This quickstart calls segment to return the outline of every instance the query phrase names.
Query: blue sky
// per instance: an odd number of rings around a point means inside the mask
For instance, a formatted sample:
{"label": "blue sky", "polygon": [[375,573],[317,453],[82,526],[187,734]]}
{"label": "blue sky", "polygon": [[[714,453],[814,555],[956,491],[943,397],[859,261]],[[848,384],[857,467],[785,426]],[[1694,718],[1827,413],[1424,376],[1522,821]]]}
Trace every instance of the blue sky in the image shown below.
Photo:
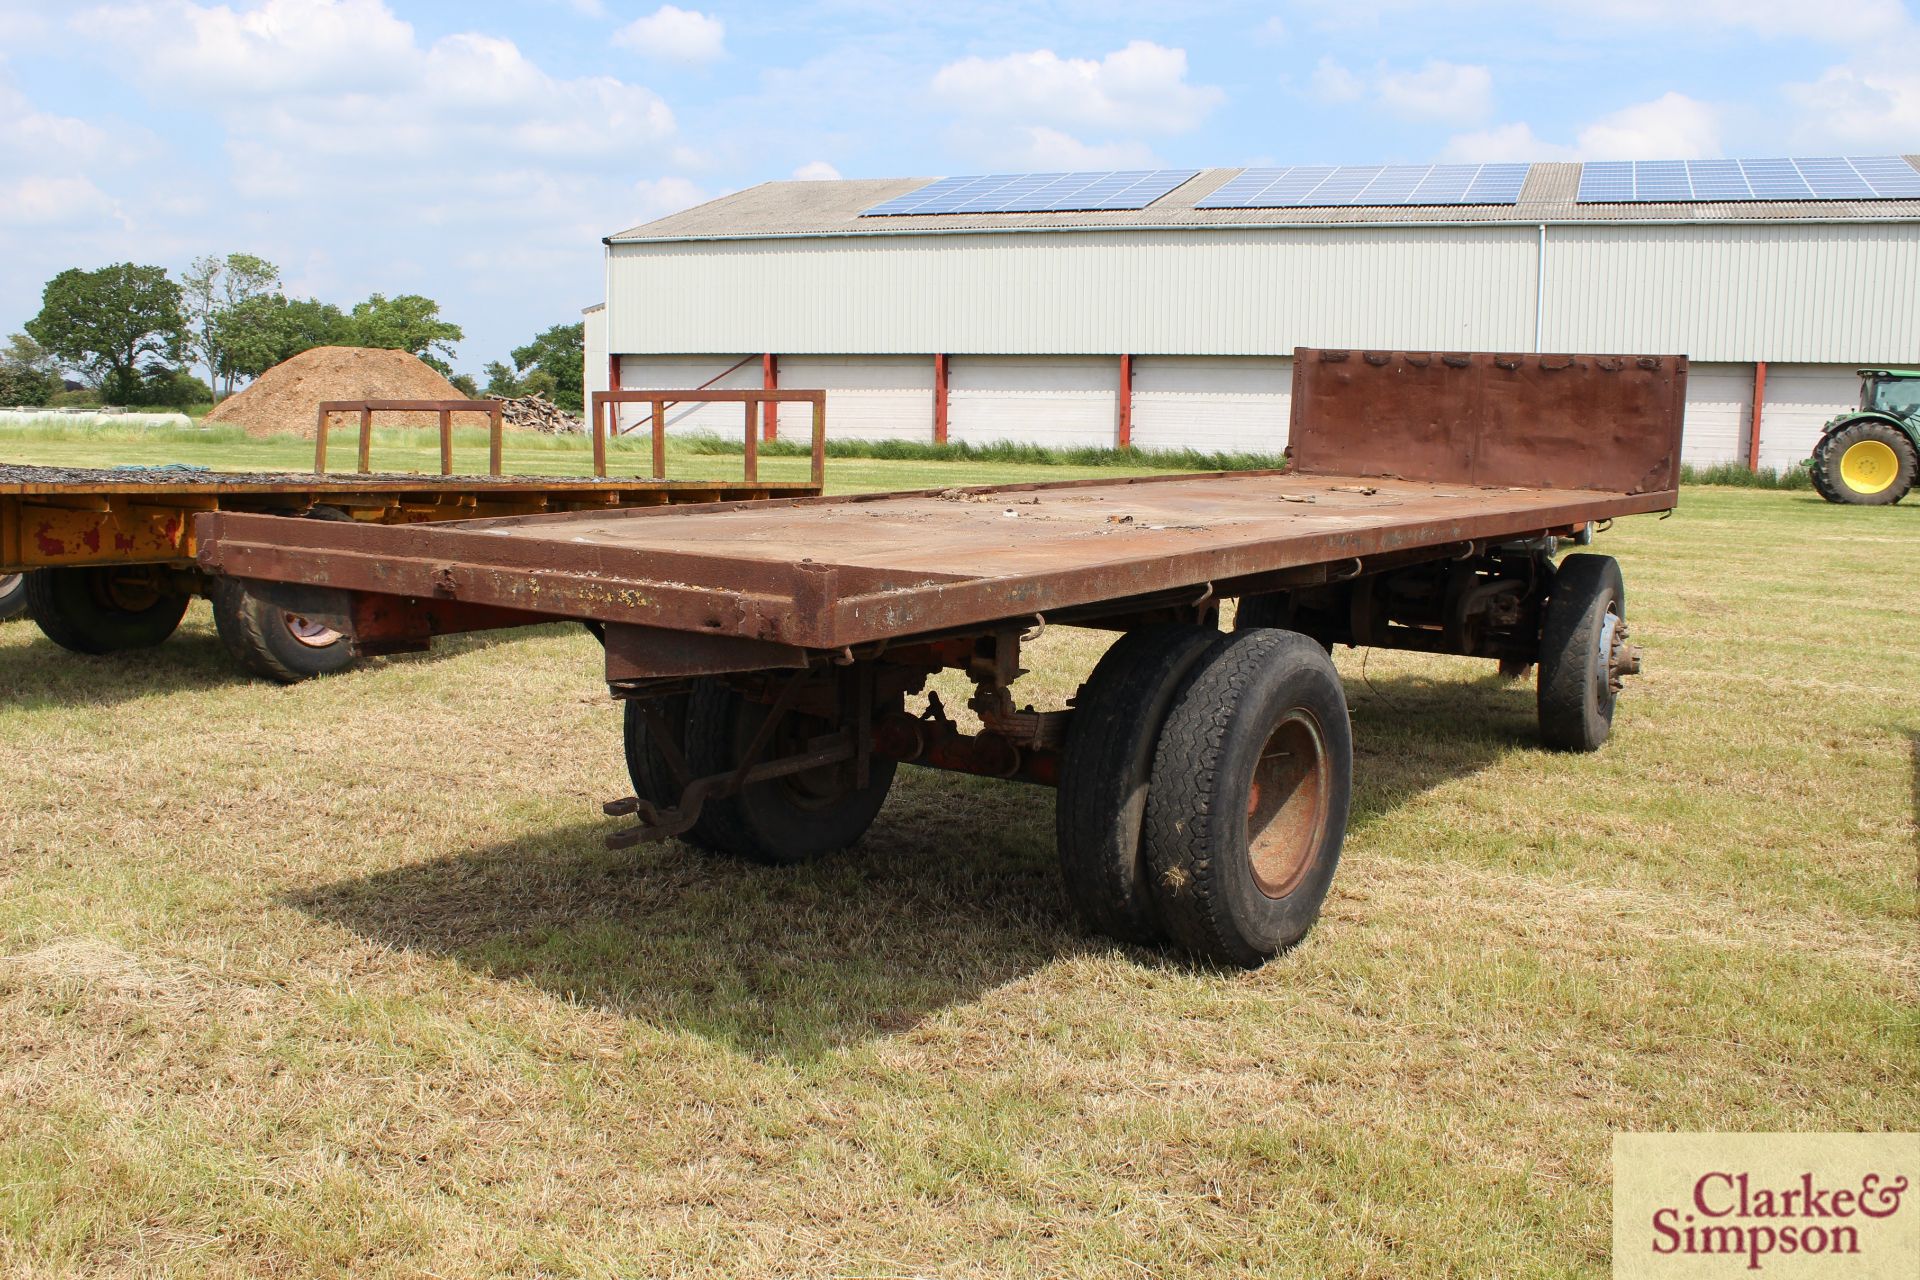
{"label": "blue sky", "polygon": [[599,298],[601,235],[763,180],[1146,165],[1689,157],[1920,151],[1920,16],[1900,0],[1531,0],[1369,0],[1359,4],[969,3],[894,5],[846,0],[778,5],[562,0],[507,4],[334,0],[123,0],[101,4],[0,0],[0,333],[13,331],[37,310],[40,286],[59,269],[129,259],[179,268],[198,253],[255,252],[282,265],[290,292],[348,304],[372,291],[429,293],[468,334],[456,364],[469,371]]}

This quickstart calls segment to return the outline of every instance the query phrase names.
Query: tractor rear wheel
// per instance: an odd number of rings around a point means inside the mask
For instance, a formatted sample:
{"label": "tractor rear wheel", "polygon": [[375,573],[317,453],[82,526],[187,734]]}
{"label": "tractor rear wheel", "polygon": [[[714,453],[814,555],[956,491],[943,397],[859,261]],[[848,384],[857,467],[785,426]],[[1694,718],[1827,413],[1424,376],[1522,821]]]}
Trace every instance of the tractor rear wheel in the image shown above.
{"label": "tractor rear wheel", "polygon": [[1830,500],[1852,505],[1889,505],[1899,502],[1911,488],[1920,465],[1911,440],[1898,428],[1883,421],[1867,420],[1842,427],[1828,434],[1818,445],[1813,460],[1815,488]]}

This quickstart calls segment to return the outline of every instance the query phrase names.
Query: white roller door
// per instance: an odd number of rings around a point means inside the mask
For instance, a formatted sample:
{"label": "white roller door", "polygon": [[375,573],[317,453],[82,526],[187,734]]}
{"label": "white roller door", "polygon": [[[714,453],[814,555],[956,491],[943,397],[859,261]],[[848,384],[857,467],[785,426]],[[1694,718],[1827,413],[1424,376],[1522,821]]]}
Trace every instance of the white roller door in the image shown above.
{"label": "white roller door", "polygon": [[1682,448],[1682,461],[1698,466],[1745,461],[1754,371],[1752,365],[1700,363],[1689,368]]}
{"label": "white roller door", "polygon": [[1768,367],[1762,421],[1760,466],[1780,470],[1797,465],[1809,455],[1824,423],[1833,416],[1858,406],[1859,380],[1854,367],[1839,365],[1773,364]]}
{"label": "white roller door", "polygon": [[[782,389],[826,389],[828,438],[932,440],[933,426],[934,364],[932,355],[913,357],[851,357],[779,356],[777,376]],[[805,439],[810,427],[810,406],[782,406],[779,429],[782,439]]]}
{"label": "white roller door", "polygon": [[[764,375],[760,357],[756,354],[734,369],[741,356],[688,356],[628,355],[621,359],[621,383],[624,390],[670,389],[691,390],[713,381],[712,389],[753,390],[763,387]],[[705,432],[738,441],[744,438],[744,408],[739,404],[704,404],[684,403],[668,408],[667,423],[670,433]],[[651,414],[647,404],[621,406],[622,427],[631,429]]]}
{"label": "white roller door", "polygon": [[1291,358],[1136,357],[1133,362],[1132,442],[1141,449],[1280,454],[1286,445],[1290,412]]}
{"label": "white roller door", "polygon": [[951,442],[983,443],[1006,440],[1052,447],[1073,446],[1112,447],[1117,433],[1118,357],[1076,358],[958,356],[950,358],[948,438]]}

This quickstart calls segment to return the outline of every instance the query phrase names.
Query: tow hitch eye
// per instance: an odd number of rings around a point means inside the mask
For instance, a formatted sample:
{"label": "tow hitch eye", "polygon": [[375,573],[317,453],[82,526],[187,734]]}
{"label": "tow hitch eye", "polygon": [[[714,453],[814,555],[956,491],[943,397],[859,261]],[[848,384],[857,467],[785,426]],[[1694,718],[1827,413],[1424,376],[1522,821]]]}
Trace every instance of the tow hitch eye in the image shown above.
{"label": "tow hitch eye", "polygon": [[1628,643],[1629,633],[1627,624],[1622,620],[1612,625],[1608,656],[1608,679],[1610,690],[1616,693],[1621,692],[1624,677],[1639,674],[1642,669],[1642,655],[1639,647]]}

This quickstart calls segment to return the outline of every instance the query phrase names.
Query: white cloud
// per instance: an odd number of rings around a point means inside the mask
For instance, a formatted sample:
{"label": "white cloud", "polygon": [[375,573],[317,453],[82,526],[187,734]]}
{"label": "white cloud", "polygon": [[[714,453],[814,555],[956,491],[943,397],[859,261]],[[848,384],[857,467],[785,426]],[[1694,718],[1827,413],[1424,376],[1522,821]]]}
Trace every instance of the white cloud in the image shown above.
{"label": "white cloud", "polygon": [[1057,129],[1044,126],[1022,126],[1010,136],[996,136],[990,144],[984,140],[969,140],[963,131],[957,131],[955,141],[962,148],[989,159],[993,164],[1021,171],[1079,171],[1152,167],[1157,163],[1151,148],[1136,141],[1086,142]]}
{"label": "white cloud", "polygon": [[724,57],[725,25],[718,17],[666,4],[652,14],[635,20],[614,34],[613,42],[648,56],[672,61],[693,62],[709,62]]}
{"label": "white cloud", "polygon": [[1789,84],[1783,91],[1798,118],[1791,130],[1796,149],[1911,153],[1920,149],[1920,25],[1911,24],[1866,47],[1846,63],[1829,67],[1813,82]]}
{"label": "white cloud", "polygon": [[1622,109],[1601,118],[1580,131],[1577,147],[1583,159],[1693,159],[1718,155],[1720,150],[1718,114],[1709,105],[1676,92],[1669,92],[1656,99]]}
{"label": "white cloud", "polygon": [[1554,143],[1541,139],[1527,123],[1510,123],[1453,137],[1443,152],[1443,159],[1459,162],[1640,159],[1694,159],[1720,155],[1719,115],[1710,105],[1671,91],[1654,100],[1633,105],[1601,117],[1580,129],[1573,144]]}
{"label": "white cloud", "polygon": [[417,70],[418,52],[412,27],[395,16],[381,0],[272,0],[242,12],[223,6],[207,7],[179,0],[107,5],[78,16],[74,30],[143,56],[132,59],[127,69],[151,86],[231,99],[237,95],[281,96],[311,92],[339,93],[390,89],[395,78]]}
{"label": "white cloud", "polygon": [[1362,79],[1343,65],[1329,57],[1322,57],[1308,81],[1308,94],[1322,103],[1338,104],[1356,101],[1365,95],[1366,87]]}
{"label": "white cloud", "polygon": [[1768,37],[1806,37],[1839,43],[1849,43],[1903,26],[1909,19],[1901,0],[1829,0],[1817,5],[1801,0],[1692,0],[1680,6],[1669,0],[1559,0],[1558,6],[1585,23],[1600,22],[1664,26],[1687,25],[1743,29]]}
{"label": "white cloud", "polygon": [[1136,40],[1099,60],[1062,58],[1048,48],[994,58],[968,57],[942,67],[933,78],[934,95],[969,116],[1009,120],[1056,130],[1071,127],[1170,135],[1194,129],[1225,97],[1217,87],[1188,84],[1186,51]]}
{"label": "white cloud", "polygon": [[1493,110],[1493,78],[1485,66],[1457,64],[1439,60],[1429,60],[1419,71],[1383,75],[1378,84],[1379,99],[1390,110],[1406,119],[1449,123],[1469,123],[1485,119]]}
{"label": "white cloud", "polygon": [[1270,16],[1255,31],[1255,39],[1264,44],[1280,44],[1286,41],[1289,34],[1288,27],[1284,19],[1278,16]]}
{"label": "white cloud", "polygon": [[828,162],[817,160],[801,165],[793,171],[792,176],[795,180],[812,181],[822,181],[839,180],[843,177],[838,169]]}
{"label": "white cloud", "polygon": [[109,197],[86,177],[46,176],[29,176],[0,183],[0,225],[56,225],[63,228],[112,214],[114,207]]}
{"label": "white cloud", "polygon": [[704,202],[711,197],[691,180],[678,176],[669,176],[654,180],[642,180],[633,184],[633,198],[630,202],[633,223],[648,221],[687,209]]}
{"label": "white cloud", "polygon": [[514,156],[544,164],[582,164],[665,142],[676,128],[671,111],[653,91],[608,76],[556,78],[526,58],[512,41],[470,33],[451,34],[425,46],[380,0],[273,0],[245,13],[170,0],[97,9],[80,21],[116,49],[131,74],[159,76],[156,91],[196,101],[224,118],[242,192],[294,194],[304,170],[323,185],[349,160],[368,167],[367,176],[431,181],[464,173],[457,155]]}
{"label": "white cloud", "polygon": [[1549,143],[1537,137],[1530,125],[1522,121],[1457,135],[1450,139],[1442,154],[1442,160],[1459,163],[1532,162],[1578,159],[1577,149],[1573,146]]}

